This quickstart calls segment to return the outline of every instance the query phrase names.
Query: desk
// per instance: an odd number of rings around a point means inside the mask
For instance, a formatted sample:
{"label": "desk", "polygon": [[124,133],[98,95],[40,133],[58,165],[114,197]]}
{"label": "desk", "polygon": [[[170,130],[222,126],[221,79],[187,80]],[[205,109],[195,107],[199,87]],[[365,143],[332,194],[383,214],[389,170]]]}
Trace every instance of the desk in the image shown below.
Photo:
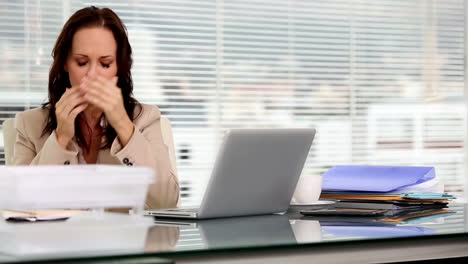
{"label": "desk", "polygon": [[[454,204],[449,207],[454,213],[434,218],[399,224],[385,224],[362,220],[349,222],[338,219],[316,219],[306,218],[295,212],[290,212],[284,215],[259,216],[206,220],[195,223],[186,222],[185,225],[175,225],[161,222],[154,225],[152,218],[129,218],[109,213],[102,214],[98,221],[69,219],[69,223],[48,223],[46,229],[34,223],[19,229],[21,232],[9,233],[0,227],[0,262],[17,262],[60,263],[80,259],[82,263],[113,263],[117,261],[125,263],[194,263],[198,262],[209,263],[366,263],[393,262],[428,259],[461,258],[458,262],[466,262],[468,258],[468,204]],[[34,229],[45,234],[54,234],[55,238],[33,236]],[[77,241],[72,244],[68,246],[66,241]],[[66,236],[60,235],[69,230]],[[10,245],[16,243],[15,248]],[[47,250],[49,244],[53,246]]]}

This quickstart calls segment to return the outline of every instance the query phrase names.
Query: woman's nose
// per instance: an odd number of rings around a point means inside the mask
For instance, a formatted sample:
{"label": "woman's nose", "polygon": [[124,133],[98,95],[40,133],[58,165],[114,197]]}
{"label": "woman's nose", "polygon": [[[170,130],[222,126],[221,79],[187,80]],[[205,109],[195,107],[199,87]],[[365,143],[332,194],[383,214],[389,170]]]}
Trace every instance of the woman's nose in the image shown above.
{"label": "woman's nose", "polygon": [[89,69],[87,73],[88,77],[92,77],[96,76],[97,72],[97,68],[96,64],[91,64]]}

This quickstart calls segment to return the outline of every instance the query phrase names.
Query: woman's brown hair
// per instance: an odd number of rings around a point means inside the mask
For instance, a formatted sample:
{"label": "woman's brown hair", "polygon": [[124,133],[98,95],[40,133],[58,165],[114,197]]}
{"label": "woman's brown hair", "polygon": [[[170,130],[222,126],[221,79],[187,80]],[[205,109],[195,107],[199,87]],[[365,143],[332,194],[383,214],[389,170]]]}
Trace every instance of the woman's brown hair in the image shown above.
{"label": "woman's brown hair", "polygon": [[[99,8],[91,6],[79,10],[72,15],[65,24],[58,38],[52,51],[53,62],[49,72],[48,95],[48,101],[41,107],[48,110],[48,119],[43,131],[43,135],[50,133],[57,128],[57,121],[55,113],[55,106],[65,91],[67,87],[71,87],[69,76],[64,67],[69,53],[71,49],[74,35],[79,29],[93,27],[102,27],[111,30],[117,44],[117,73],[118,79],[117,86],[121,89],[124,106],[129,117],[133,122],[135,108],[139,105],[138,101],[133,97],[133,83],[131,74],[132,58],[131,56],[132,52],[130,44],[128,40],[126,28],[118,16],[110,8]],[[79,114],[75,121],[75,138],[79,146],[89,151],[89,145],[80,129],[79,122],[83,115]],[[105,142],[100,148],[109,148],[116,136],[116,130],[110,125],[105,128]]]}

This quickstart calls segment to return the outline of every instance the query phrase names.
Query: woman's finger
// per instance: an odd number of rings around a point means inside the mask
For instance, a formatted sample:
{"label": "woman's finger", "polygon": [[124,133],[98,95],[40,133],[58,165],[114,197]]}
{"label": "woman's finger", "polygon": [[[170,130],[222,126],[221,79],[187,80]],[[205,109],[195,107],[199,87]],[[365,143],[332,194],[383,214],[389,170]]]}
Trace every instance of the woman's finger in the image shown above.
{"label": "woman's finger", "polygon": [[87,90],[85,91],[87,92],[91,91],[98,92],[104,96],[113,96],[115,92],[115,89],[112,89],[112,86],[106,86],[108,85],[97,81],[90,83]]}
{"label": "woman's finger", "polygon": [[69,92],[69,88],[66,88],[64,94],[63,93],[61,97],[58,101],[55,106],[56,109],[61,109],[59,108],[63,107],[63,102],[68,96]]}
{"label": "woman's finger", "polygon": [[114,76],[109,79],[105,77],[101,76],[95,76],[97,77],[93,80],[99,83],[104,86],[116,86],[118,79],[118,77],[116,76]]}
{"label": "woman's finger", "polygon": [[83,96],[82,95],[80,92],[72,92],[74,93],[70,93],[67,98],[66,97],[64,103],[68,104],[70,102],[74,101],[79,98]]}
{"label": "woman's finger", "polygon": [[108,111],[111,110],[109,97],[101,94],[100,92],[94,91],[89,91],[84,97],[85,101],[86,101],[96,106],[104,111]]}
{"label": "woman's finger", "polygon": [[85,110],[88,105],[87,103],[82,103],[77,106],[71,111],[69,115],[70,119],[75,120],[76,116],[80,113]]}
{"label": "woman's finger", "polygon": [[69,98],[69,100],[67,100],[66,105],[63,109],[63,114],[67,117],[69,116],[72,111],[76,106],[85,102],[85,99],[80,95],[76,96],[78,97]]}
{"label": "woman's finger", "polygon": [[80,91],[74,87],[72,88],[66,88],[66,90],[62,96],[59,100],[56,105],[56,109],[60,109],[61,108],[68,103],[65,103],[68,101],[70,97],[75,97],[80,94]]}

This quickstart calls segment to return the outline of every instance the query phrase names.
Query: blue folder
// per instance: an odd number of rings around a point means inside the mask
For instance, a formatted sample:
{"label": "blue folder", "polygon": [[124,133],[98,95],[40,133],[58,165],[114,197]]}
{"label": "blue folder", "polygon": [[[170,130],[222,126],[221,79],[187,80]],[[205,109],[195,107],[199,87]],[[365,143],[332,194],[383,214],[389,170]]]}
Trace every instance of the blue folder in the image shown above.
{"label": "blue folder", "polygon": [[333,167],[322,175],[323,179],[322,189],[325,191],[350,191],[373,192],[388,192],[396,190],[403,187],[406,187],[422,183],[435,178],[435,171],[434,167],[408,166],[375,166],[353,165],[339,165]]}

